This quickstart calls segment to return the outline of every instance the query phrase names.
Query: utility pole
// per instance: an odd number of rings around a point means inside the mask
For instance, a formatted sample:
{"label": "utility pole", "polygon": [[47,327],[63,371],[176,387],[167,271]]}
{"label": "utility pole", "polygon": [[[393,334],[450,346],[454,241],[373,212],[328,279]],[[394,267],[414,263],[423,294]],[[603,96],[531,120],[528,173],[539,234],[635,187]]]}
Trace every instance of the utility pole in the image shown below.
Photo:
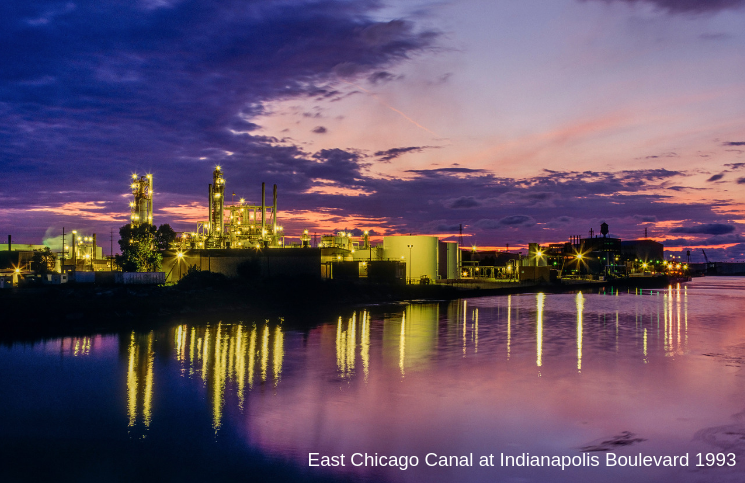
{"label": "utility pole", "polygon": [[110,267],[112,272],[113,270],[113,255],[114,257],[113,250],[113,229],[110,229]]}

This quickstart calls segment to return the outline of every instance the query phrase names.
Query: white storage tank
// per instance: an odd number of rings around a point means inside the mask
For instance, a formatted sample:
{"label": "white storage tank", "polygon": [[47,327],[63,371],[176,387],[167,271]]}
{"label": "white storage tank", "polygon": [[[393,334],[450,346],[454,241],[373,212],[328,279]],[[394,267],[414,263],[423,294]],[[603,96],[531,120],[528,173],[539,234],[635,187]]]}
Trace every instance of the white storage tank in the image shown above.
{"label": "white storage tank", "polygon": [[406,262],[406,277],[414,283],[418,283],[422,277],[426,276],[432,281],[437,280],[438,268],[438,238],[433,236],[387,236],[383,238],[383,258],[393,260],[401,260]]}

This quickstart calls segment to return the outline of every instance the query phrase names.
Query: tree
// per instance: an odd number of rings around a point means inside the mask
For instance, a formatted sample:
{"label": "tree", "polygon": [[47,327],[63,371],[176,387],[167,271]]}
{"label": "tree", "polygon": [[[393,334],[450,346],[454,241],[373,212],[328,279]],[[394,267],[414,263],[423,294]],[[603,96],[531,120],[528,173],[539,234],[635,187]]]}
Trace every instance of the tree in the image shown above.
{"label": "tree", "polygon": [[31,268],[38,274],[45,275],[51,270],[53,270],[55,265],[56,256],[48,246],[40,250],[34,250],[34,253],[31,259]]}
{"label": "tree", "polygon": [[170,244],[176,240],[176,232],[171,228],[169,224],[161,224],[155,233],[155,243],[159,251],[163,251],[168,249]]}
{"label": "tree", "polygon": [[121,227],[119,231],[120,235],[119,245],[121,250],[121,255],[117,255],[116,260],[119,266],[121,266],[123,271],[130,272],[160,271],[162,262],[162,256],[157,250],[155,236],[157,231],[154,226],[147,224],[143,224],[137,227],[132,227],[130,223]]}

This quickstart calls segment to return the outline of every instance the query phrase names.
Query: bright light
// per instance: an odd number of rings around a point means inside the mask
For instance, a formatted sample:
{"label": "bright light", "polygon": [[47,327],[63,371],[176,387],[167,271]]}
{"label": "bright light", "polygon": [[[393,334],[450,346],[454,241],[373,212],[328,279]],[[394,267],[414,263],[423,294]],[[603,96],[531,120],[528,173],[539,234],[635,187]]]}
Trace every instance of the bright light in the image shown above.
{"label": "bright light", "polygon": [[646,264],[648,263],[644,263],[643,262],[642,267],[646,269],[648,265]]}
{"label": "bright light", "polygon": [[368,231],[364,231],[364,235],[368,235],[370,233]]}
{"label": "bright light", "polygon": [[221,170],[221,166],[217,165],[219,166],[216,166],[216,170],[219,170],[217,171]]}
{"label": "bright light", "polygon": [[72,234],[77,234],[77,232],[78,231],[74,230],[73,229]]}
{"label": "bright light", "polygon": [[539,257],[543,256],[543,252],[540,250],[539,250],[536,252],[536,256]]}
{"label": "bright light", "polygon": [[576,257],[579,261],[580,260],[583,258],[583,255],[581,254],[577,254]]}
{"label": "bright light", "polygon": [[178,259],[184,258],[183,257],[183,253],[181,252],[177,252],[177,254],[176,254]]}
{"label": "bright light", "polygon": [[472,251],[475,251],[473,252],[477,251],[477,249],[476,245],[473,245],[472,247]]}
{"label": "bright light", "polygon": [[18,268],[17,268],[13,271],[17,274],[21,273],[20,272],[20,269]]}
{"label": "bright light", "polygon": [[245,203],[245,199],[243,198],[241,198],[240,201],[240,203]]}

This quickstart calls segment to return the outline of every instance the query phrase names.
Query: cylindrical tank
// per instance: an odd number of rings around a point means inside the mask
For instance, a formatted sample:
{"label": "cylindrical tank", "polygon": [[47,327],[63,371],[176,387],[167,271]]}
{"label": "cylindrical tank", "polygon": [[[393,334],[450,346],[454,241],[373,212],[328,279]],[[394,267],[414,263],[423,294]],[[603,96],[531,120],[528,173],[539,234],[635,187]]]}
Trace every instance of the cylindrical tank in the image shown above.
{"label": "cylindrical tank", "polygon": [[383,238],[384,259],[399,260],[403,261],[407,264],[406,271],[406,277],[417,283],[424,275],[432,280],[437,280],[438,250],[438,241],[437,237],[431,236],[388,236]]}

